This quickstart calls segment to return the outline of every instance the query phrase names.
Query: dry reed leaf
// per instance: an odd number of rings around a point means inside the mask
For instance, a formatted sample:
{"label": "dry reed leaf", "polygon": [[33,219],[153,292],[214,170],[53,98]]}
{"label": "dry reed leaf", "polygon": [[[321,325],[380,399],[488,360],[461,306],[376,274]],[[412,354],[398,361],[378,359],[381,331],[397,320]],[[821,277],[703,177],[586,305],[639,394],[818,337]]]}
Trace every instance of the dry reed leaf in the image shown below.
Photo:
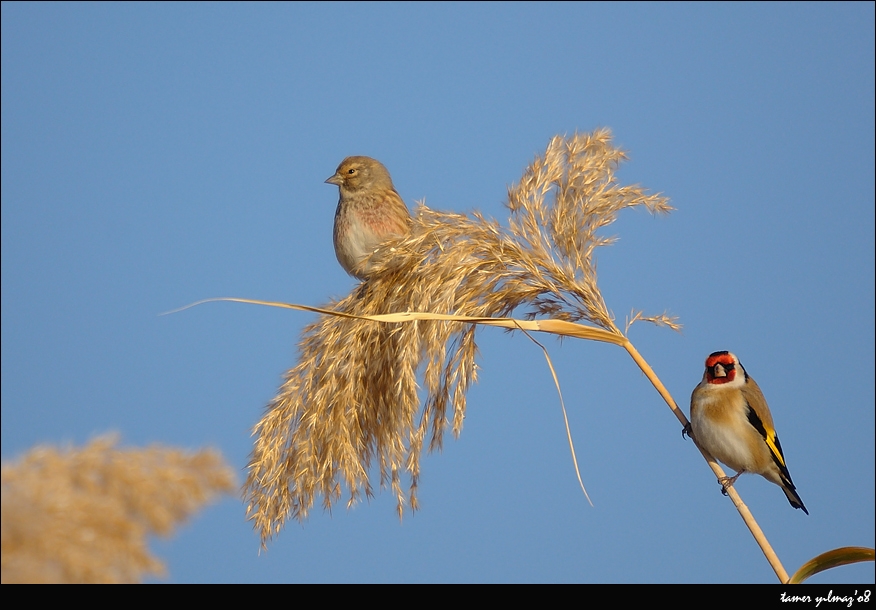
{"label": "dry reed leaf", "polygon": [[[318,496],[327,510],[346,493],[348,505],[374,493],[371,472],[379,472],[379,485],[394,490],[399,517],[407,504],[416,510],[420,455],[428,439],[429,450],[440,448],[447,426],[458,436],[464,419],[467,389],[477,380],[475,325],[453,319],[434,319],[433,313],[474,318],[507,318],[520,307],[536,329],[627,345],[600,293],[596,282],[595,249],[612,241],[597,233],[613,222],[621,209],[643,205],[654,214],[672,210],[665,197],[648,194],[638,186],[618,186],[614,171],[625,155],[611,144],[610,131],[604,130],[552,139],[543,157],[537,157],[507,194],[511,215],[507,229],[475,212],[470,215],[434,211],[421,204],[415,211],[412,232],[406,239],[385,244],[371,256],[376,273],[344,299],[326,307],[335,315],[322,316],[302,331],[298,364],[286,373],[284,383],[253,432],[256,438],[244,490],[249,515],[264,544],[292,517],[303,521]],[[360,318],[408,311],[407,323],[376,323]],[[422,380],[424,400],[420,405],[418,375]],[[407,492],[401,485],[404,472],[410,480]],[[415,319],[420,312],[433,319]]]}
{"label": "dry reed leaf", "polygon": [[164,574],[164,565],[148,552],[147,534],[169,535],[175,526],[219,494],[231,492],[236,486],[234,474],[217,452],[208,450],[190,453],[167,447],[155,446],[143,449],[117,449],[115,436],[97,438],[84,448],[59,449],[47,446],[36,447],[18,460],[2,465],[2,583],[137,583],[147,574]]}
{"label": "dry reed leaf", "polygon": [[865,547],[841,547],[821,554],[803,564],[789,580],[787,584],[801,584],[814,575],[827,570],[851,564],[872,561],[876,560],[876,552],[873,548]]}

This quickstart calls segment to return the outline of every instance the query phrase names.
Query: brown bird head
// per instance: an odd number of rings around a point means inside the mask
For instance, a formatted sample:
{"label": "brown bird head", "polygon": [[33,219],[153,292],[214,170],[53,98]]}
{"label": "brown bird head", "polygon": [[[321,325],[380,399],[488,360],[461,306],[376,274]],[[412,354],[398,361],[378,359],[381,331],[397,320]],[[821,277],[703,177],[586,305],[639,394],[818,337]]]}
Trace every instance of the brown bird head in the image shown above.
{"label": "brown bird head", "polygon": [[375,159],[365,156],[350,156],[343,160],[334,174],[324,182],[339,186],[342,195],[350,194],[364,190],[379,188],[387,188],[395,190],[389,173],[385,166]]}

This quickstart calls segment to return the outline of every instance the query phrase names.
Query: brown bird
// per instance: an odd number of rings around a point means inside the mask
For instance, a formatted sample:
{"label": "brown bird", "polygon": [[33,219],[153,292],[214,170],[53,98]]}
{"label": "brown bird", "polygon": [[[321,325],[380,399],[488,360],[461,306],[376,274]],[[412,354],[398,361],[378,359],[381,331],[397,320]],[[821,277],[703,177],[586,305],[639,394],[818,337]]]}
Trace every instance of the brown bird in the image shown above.
{"label": "brown bird", "polygon": [[738,472],[733,476],[720,479],[724,493],[743,472],[759,474],[782,489],[791,505],[808,513],[791,479],[768,405],[757,383],[749,375],[734,354],[725,351],[711,353],[705,363],[705,370],[702,380],[692,393],[690,430],[696,442],[718,460]]}
{"label": "brown bird", "polygon": [[410,232],[411,219],[408,209],[393,185],[389,172],[378,160],[364,156],[351,156],[343,160],[334,174],[324,182],[339,186],[340,195],[334,222],[334,246],[337,258],[343,268],[350,274],[360,279],[368,279],[373,266],[365,262],[381,243],[392,237],[402,237]]}

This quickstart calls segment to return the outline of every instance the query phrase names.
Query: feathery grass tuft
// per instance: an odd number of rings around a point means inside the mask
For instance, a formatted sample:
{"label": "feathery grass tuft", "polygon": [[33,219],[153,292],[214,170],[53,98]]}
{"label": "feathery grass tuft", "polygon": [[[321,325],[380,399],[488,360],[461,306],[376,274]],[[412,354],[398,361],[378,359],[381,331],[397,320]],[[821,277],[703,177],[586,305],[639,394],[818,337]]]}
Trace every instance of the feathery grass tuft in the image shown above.
{"label": "feathery grass tuft", "polygon": [[152,533],[168,535],[176,525],[219,494],[232,492],[236,485],[234,475],[219,454],[213,451],[190,453],[167,447],[122,450],[115,447],[116,441],[112,435],[95,439],[86,447],[61,450],[47,446],[34,448],[17,461],[2,464],[2,583],[137,583],[147,574],[164,574],[164,565],[148,552],[146,535]]}
{"label": "feathery grass tuft", "polygon": [[[380,323],[341,316],[322,316],[303,330],[298,364],[286,373],[283,385],[253,432],[256,438],[244,491],[248,503],[247,512],[264,543],[279,531],[290,516],[303,521],[319,495],[328,510],[346,493],[348,505],[373,494],[372,471],[379,471],[379,485],[393,489],[400,518],[406,505],[416,510],[420,455],[428,442],[429,451],[441,447],[446,427],[460,434],[466,409],[466,391],[477,380],[475,325],[445,320],[418,320],[407,323]],[[421,204],[415,211],[411,235],[385,244],[372,255],[375,273],[344,299],[327,307],[340,313],[361,316],[399,312],[425,312],[481,317],[505,317],[520,307],[529,319],[546,317],[569,322],[583,321],[623,338],[597,287],[595,249],[613,241],[599,234],[623,208],[643,206],[653,213],[671,212],[667,198],[646,193],[640,186],[618,186],[614,171],[625,154],[612,145],[610,132],[604,128],[593,133],[552,138],[543,157],[536,157],[519,182],[508,189],[509,223],[507,229],[475,212],[469,215],[434,211]],[[418,374],[422,375],[424,402],[420,406]],[[664,322],[669,318],[640,316],[636,319]],[[404,472],[410,479],[407,491],[401,483]]]}

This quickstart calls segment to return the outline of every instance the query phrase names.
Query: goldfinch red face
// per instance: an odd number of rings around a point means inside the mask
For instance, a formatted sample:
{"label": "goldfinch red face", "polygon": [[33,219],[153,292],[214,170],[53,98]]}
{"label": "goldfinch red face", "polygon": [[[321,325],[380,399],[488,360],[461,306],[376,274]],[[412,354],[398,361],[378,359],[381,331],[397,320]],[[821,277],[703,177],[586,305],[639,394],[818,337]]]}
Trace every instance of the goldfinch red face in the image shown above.
{"label": "goldfinch red face", "polygon": [[745,386],[746,375],[744,369],[735,355],[726,351],[712,353],[706,360],[705,365],[704,381],[713,385],[724,385],[727,389]]}

